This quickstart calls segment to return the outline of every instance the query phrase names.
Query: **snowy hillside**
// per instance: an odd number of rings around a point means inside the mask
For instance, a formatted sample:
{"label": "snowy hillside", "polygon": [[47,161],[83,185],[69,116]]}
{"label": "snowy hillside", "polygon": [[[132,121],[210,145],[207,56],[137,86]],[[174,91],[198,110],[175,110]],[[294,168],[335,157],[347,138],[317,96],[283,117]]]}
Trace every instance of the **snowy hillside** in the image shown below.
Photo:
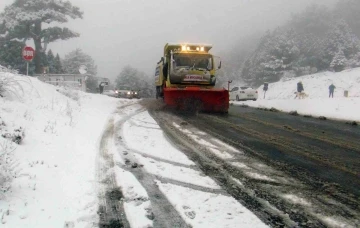
{"label": "snowy hillside", "polygon": [[[296,84],[300,81],[302,81],[304,88],[306,94],[308,94],[310,99],[328,98],[328,87],[332,82],[336,87],[334,97],[339,98],[344,97],[344,92],[345,90],[349,91],[349,97],[360,97],[360,68],[356,68],[345,71],[337,73],[330,72],[326,72],[285,80],[275,83],[270,84],[266,95],[266,99],[272,100],[273,99],[293,99],[295,95],[294,94],[296,91]],[[257,90],[263,92],[263,85]]]}
{"label": "snowy hillside", "polygon": [[[0,184],[2,188],[0,195],[0,227],[64,227],[64,221],[72,221],[82,218],[77,224],[82,227],[87,224],[97,222],[97,197],[94,182],[95,171],[94,167],[95,157],[98,150],[97,142],[109,115],[116,107],[118,100],[105,96],[91,95],[80,92],[62,89],[57,92],[56,87],[41,82],[35,78],[23,76],[17,76],[2,72],[0,76],[0,80],[7,82],[1,92],[4,97],[0,97],[0,140]],[[11,143],[17,139],[16,143]]]}
{"label": "snowy hillside", "polygon": [[[360,117],[359,113],[360,109],[360,68],[352,69],[337,73],[329,72],[320,73],[296,78],[284,80],[274,83],[269,84],[269,88],[264,99],[263,86],[258,87],[259,94],[259,98],[256,102],[251,101],[241,102],[234,102],[234,104],[246,104],[255,107],[264,107],[269,108],[273,107],[286,112],[296,111],[300,114],[307,114],[315,116],[324,116],[329,118],[345,120],[360,121]],[[308,96],[307,98],[299,100],[295,99],[296,85],[301,80],[304,86],[304,91]],[[329,92],[328,87],[332,82],[336,87],[333,100],[329,98]],[[344,91],[348,91],[349,97],[344,97]]]}

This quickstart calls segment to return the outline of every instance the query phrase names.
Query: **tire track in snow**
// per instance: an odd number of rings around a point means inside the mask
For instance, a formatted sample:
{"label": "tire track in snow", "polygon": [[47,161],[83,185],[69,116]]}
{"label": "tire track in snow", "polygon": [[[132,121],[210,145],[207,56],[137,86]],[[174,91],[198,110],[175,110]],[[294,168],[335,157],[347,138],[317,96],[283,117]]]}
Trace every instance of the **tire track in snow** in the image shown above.
{"label": "tire track in snow", "polygon": [[[126,137],[119,135],[119,142],[122,142],[119,148],[123,158],[119,158],[119,165],[127,165],[128,169],[133,165],[134,161],[137,163],[135,170],[140,170],[157,183],[157,187],[166,196],[168,200],[186,222],[194,227],[236,227],[239,223],[243,227],[267,227],[256,216],[231,197],[205,173],[199,171],[198,167],[188,160],[182,150],[172,148],[173,144],[168,141],[164,134],[163,129],[153,128],[153,124],[156,124],[149,114],[144,112],[138,116],[134,116],[131,120],[122,123],[122,132],[126,132]],[[167,159],[171,161],[180,161],[185,164],[191,164],[191,169],[185,168],[182,164],[178,167],[171,162],[162,159],[150,158],[139,155],[137,150]],[[233,152],[238,151],[219,141],[215,141],[215,144],[220,145],[224,148]],[[144,125],[139,123],[148,118]]]}
{"label": "tire track in snow", "polygon": [[101,138],[100,143],[99,153],[96,160],[98,187],[99,207],[98,211],[99,217],[99,228],[116,227],[120,227],[131,228],[127,220],[125,215],[123,202],[121,200],[121,193],[119,193],[119,189],[116,188],[115,181],[115,174],[110,170],[114,168],[114,163],[110,153],[109,152],[109,140],[113,140],[114,130],[114,120],[110,119],[105,129]]}
{"label": "tire track in snow", "polygon": [[[141,167],[131,168],[131,166],[135,164],[140,164],[134,156],[130,156],[136,154],[132,150],[128,148],[126,144],[123,140],[123,135],[114,135],[118,152],[118,156],[114,156],[114,160],[116,165],[123,169],[131,172],[141,184],[145,189],[148,195],[149,199],[151,203],[151,210],[154,215],[153,219],[153,227],[165,227],[163,228],[171,227],[186,228],[190,227],[181,217],[164,195],[159,189],[155,182],[155,176],[144,171]],[[124,123],[133,117],[140,113],[144,111],[144,109],[140,109],[128,115],[117,122],[115,128],[115,132],[121,132],[122,127]],[[117,109],[121,112],[124,110]]]}

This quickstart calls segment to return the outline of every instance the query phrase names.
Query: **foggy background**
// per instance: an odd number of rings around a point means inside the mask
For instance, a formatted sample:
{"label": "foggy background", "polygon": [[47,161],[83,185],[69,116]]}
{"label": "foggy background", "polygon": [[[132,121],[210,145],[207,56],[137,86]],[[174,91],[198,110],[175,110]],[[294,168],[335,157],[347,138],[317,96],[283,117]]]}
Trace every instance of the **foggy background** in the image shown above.
{"label": "foggy background", "polygon": [[[81,34],[80,38],[76,38],[65,41],[60,41],[50,44],[48,48],[52,49],[55,53],[59,53],[61,57],[79,47],[86,53],[92,56],[98,68],[98,76],[107,77],[114,80],[124,66],[129,65],[143,71],[147,74],[152,75],[157,61],[161,58],[165,43],[170,42],[209,43],[214,45],[213,53],[224,55],[234,47],[241,45],[241,40],[245,37],[250,37],[256,34],[260,37],[264,31],[283,25],[289,20],[292,14],[300,12],[311,3],[323,4],[331,8],[337,0],[221,0],[180,0],[174,1],[160,0],[71,0],[72,4],[79,7],[84,13],[84,19],[71,20],[64,25]],[[0,12],[7,5],[11,4],[14,0],[0,0]]]}

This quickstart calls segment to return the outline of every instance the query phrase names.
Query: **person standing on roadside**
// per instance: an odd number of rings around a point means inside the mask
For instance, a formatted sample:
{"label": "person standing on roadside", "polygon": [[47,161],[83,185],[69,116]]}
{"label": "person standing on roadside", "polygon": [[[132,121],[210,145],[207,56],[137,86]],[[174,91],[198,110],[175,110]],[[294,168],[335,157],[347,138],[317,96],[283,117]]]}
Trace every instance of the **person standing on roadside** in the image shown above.
{"label": "person standing on roadside", "polygon": [[334,96],[334,91],[336,87],[333,85],[333,82],[329,87],[329,99],[330,97],[333,98]]}
{"label": "person standing on roadside", "polygon": [[303,85],[301,81],[300,80],[297,84],[297,92],[300,93],[304,91],[304,89]]}
{"label": "person standing on roadside", "polygon": [[295,99],[298,98],[300,99],[301,98],[300,94],[304,91],[304,89],[303,85],[301,81],[300,80],[297,84],[297,92],[295,98]]}
{"label": "person standing on roadside", "polygon": [[101,82],[99,85],[99,93],[102,94],[103,94],[104,84]]}

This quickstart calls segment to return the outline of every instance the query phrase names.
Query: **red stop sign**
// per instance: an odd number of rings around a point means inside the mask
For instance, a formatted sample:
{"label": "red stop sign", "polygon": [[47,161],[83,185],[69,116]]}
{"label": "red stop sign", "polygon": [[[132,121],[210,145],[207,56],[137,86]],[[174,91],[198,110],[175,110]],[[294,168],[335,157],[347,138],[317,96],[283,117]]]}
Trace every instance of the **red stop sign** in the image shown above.
{"label": "red stop sign", "polygon": [[32,47],[26,46],[25,48],[24,46],[22,53],[23,59],[27,61],[31,61],[34,57],[35,55],[35,51]]}

